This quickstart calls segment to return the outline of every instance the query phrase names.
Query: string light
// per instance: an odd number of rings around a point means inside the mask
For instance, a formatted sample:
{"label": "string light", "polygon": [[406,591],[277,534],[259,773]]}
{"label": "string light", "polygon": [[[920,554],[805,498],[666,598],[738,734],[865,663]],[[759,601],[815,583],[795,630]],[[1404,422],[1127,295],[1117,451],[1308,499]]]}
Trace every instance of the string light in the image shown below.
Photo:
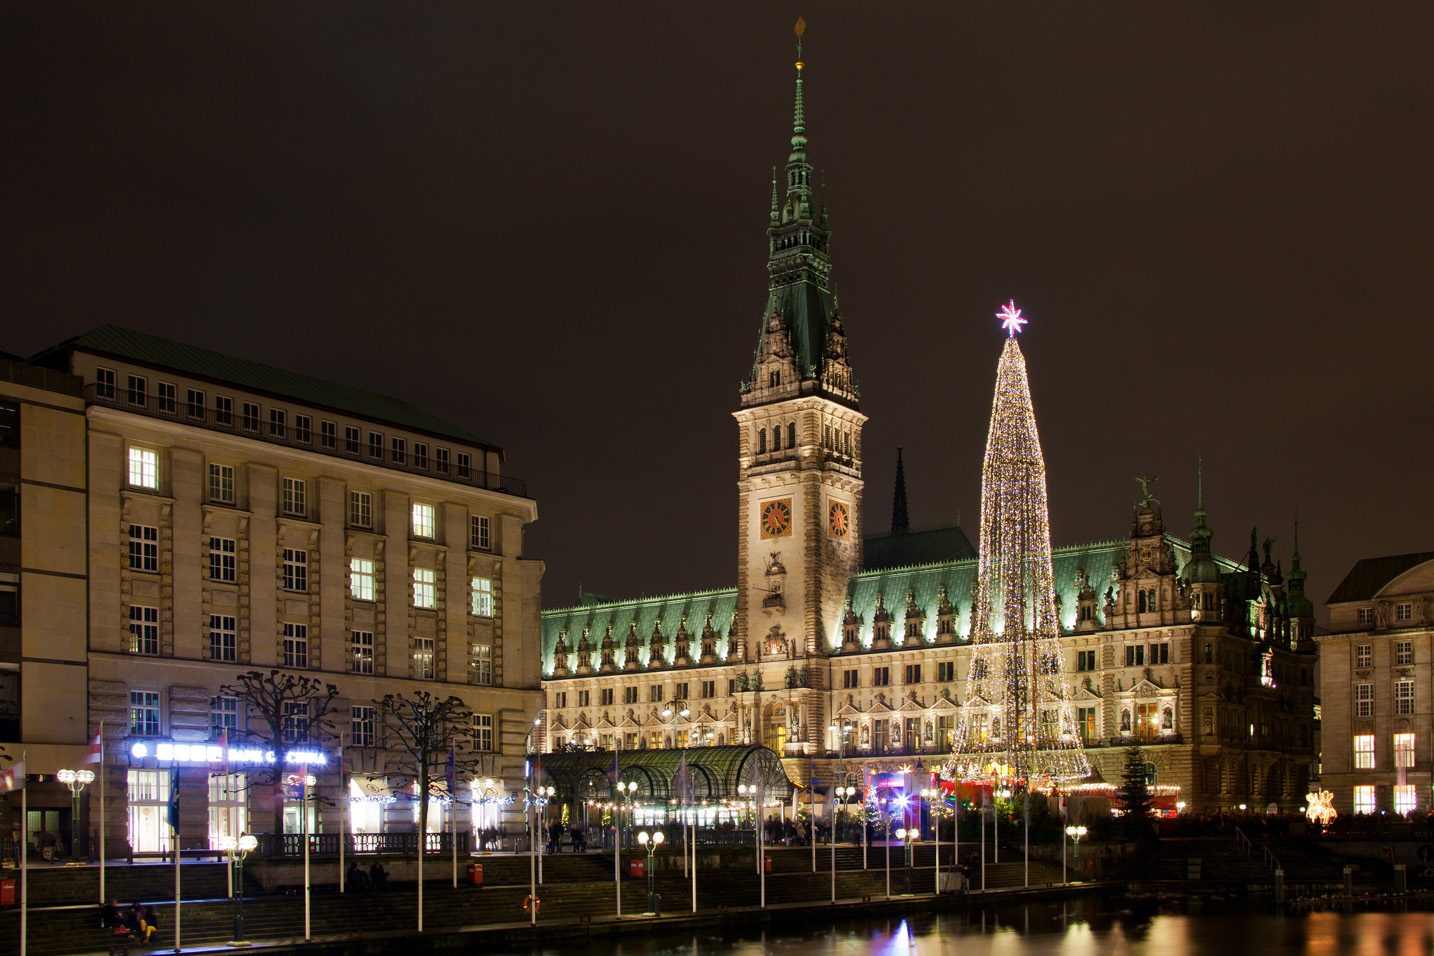
{"label": "string light", "polygon": [[965,699],[953,742],[952,755],[940,772],[946,780],[996,779],[1055,782],[1078,779],[1090,773],[1068,692],[1061,651],[1052,565],[1045,471],[1024,358],[1015,335],[1026,321],[1011,301],[996,315],[1010,333],[1000,359],[983,470],[977,592],[972,625],[973,647]]}

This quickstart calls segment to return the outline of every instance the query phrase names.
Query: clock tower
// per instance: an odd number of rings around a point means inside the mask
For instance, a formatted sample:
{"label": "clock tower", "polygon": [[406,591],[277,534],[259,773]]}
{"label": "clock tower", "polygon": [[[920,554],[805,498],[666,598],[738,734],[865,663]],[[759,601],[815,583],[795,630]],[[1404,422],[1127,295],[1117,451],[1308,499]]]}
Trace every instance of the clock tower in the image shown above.
{"label": "clock tower", "polygon": [[829,232],[825,202],[815,199],[804,124],[801,36],[805,23],[798,21],[794,124],[783,192],[774,176],[769,228],[768,293],[750,379],[742,385],[739,410],[734,413],[739,429],[739,517],[737,617],[729,658],[747,678],[739,702],[750,743],[762,743],[790,756],[820,750],[828,717],[824,712],[828,650],[840,642],[841,613],[848,578],[860,569],[862,525],[861,413],[838,304],[830,286]]}

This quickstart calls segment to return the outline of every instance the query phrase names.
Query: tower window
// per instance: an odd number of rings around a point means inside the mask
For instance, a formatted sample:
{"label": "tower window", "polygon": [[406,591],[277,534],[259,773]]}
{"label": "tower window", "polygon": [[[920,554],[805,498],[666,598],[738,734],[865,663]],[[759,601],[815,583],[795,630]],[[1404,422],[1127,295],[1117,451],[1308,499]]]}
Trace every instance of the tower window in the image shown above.
{"label": "tower window", "polygon": [[787,446],[790,448],[794,448],[796,444],[796,438],[795,423],[788,423],[787,430]]}
{"label": "tower window", "polygon": [[769,387],[779,387],[781,384],[781,371],[771,371],[769,374]]}
{"label": "tower window", "polygon": [[758,453],[765,453],[767,449],[767,434],[765,429],[759,429],[758,434]]}
{"label": "tower window", "polygon": [[772,429],[772,451],[778,451],[782,448],[781,437],[781,427],[778,425]]}

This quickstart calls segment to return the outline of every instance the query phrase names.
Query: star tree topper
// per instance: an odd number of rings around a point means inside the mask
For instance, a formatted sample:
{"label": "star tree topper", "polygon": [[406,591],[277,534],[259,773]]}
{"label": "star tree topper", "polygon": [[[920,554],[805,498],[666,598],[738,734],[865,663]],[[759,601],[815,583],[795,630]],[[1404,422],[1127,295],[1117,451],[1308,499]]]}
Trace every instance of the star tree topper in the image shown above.
{"label": "star tree topper", "polygon": [[1010,300],[1007,304],[1002,307],[1000,312],[996,313],[996,317],[1002,320],[1002,325],[1012,338],[1021,330],[1021,326],[1029,321],[1021,316],[1021,310],[1014,306],[1014,301]]}

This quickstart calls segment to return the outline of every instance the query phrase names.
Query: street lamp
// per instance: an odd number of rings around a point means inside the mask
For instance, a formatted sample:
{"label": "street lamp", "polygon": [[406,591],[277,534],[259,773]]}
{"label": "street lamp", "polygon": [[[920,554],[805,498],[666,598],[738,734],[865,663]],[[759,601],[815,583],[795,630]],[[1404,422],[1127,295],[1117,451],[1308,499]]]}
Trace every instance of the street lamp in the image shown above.
{"label": "street lamp", "polygon": [[56,775],[59,780],[67,785],[71,792],[73,805],[72,809],[71,860],[76,861],[78,857],[79,841],[80,795],[86,785],[92,782],[95,776],[93,772],[87,769],[76,771],[61,768]]}
{"label": "street lamp", "polygon": [[[838,832],[838,824],[835,818],[832,825],[831,843],[831,902],[836,903],[836,854],[835,850]],[[846,801],[856,793],[856,788],[851,786],[839,786],[834,789],[834,795],[841,805],[842,811],[841,817],[845,820],[846,812]]]}
{"label": "street lamp", "polygon": [[[308,804],[310,788],[316,784],[316,778],[311,773],[289,775],[287,781],[290,786],[302,786],[301,809],[303,845],[304,877],[304,915],[305,941],[309,940],[311,935],[310,858],[310,834]],[[422,847],[420,843],[420,860],[422,856]],[[424,838],[420,833],[420,841]]]}
{"label": "street lamp", "polygon": [[[1078,826],[1072,825],[1065,828],[1066,835],[1072,840],[1075,845],[1075,855],[1078,873],[1080,868],[1079,864],[1078,847],[1080,839],[1087,834],[1088,830],[1085,826]],[[1065,861],[1064,842],[1063,845],[1063,883],[1067,882]]]}
{"label": "street lamp", "polygon": [[638,843],[645,848],[647,856],[645,868],[645,874],[647,878],[647,914],[661,917],[660,899],[655,892],[654,885],[653,855],[666,838],[661,830],[655,830],[651,834],[647,831],[641,831],[638,835]]}
{"label": "street lamp", "polygon": [[245,857],[258,846],[257,838],[253,834],[245,833],[238,837],[233,857],[237,866],[238,877],[235,888],[236,894],[236,908],[234,922],[234,939],[229,942],[230,946],[248,946],[249,944],[244,938],[244,928],[242,908],[244,895],[243,880],[243,865]]}
{"label": "street lamp", "polygon": [[534,787],[530,786],[524,787],[525,819],[528,823],[529,837],[530,873],[530,896],[533,902],[530,912],[530,924],[535,924],[538,911],[536,892],[538,873],[535,863],[538,858],[536,853],[538,833],[538,822],[542,807],[546,805],[549,798],[555,794],[555,789],[551,786],[540,786]]}
{"label": "street lamp", "polygon": [[943,796],[942,791],[938,787],[922,788],[919,794],[922,800],[926,801],[930,820],[934,835],[935,847],[935,892],[941,893],[940,842],[940,822],[938,814],[941,807],[938,801],[942,800]]}
{"label": "street lamp", "polygon": [[756,852],[756,867],[759,878],[760,894],[759,900],[761,908],[765,908],[765,874],[763,844],[763,821],[759,816],[760,802],[763,797],[758,784],[738,784],[739,797],[747,801],[752,810],[752,816],[754,831],[754,844]]}
{"label": "street lamp", "polygon": [[905,848],[904,889],[904,894],[909,895],[911,891],[910,885],[913,849],[912,844],[919,836],[919,831],[914,828],[909,829],[899,828],[896,832],[896,836],[901,840]]}

